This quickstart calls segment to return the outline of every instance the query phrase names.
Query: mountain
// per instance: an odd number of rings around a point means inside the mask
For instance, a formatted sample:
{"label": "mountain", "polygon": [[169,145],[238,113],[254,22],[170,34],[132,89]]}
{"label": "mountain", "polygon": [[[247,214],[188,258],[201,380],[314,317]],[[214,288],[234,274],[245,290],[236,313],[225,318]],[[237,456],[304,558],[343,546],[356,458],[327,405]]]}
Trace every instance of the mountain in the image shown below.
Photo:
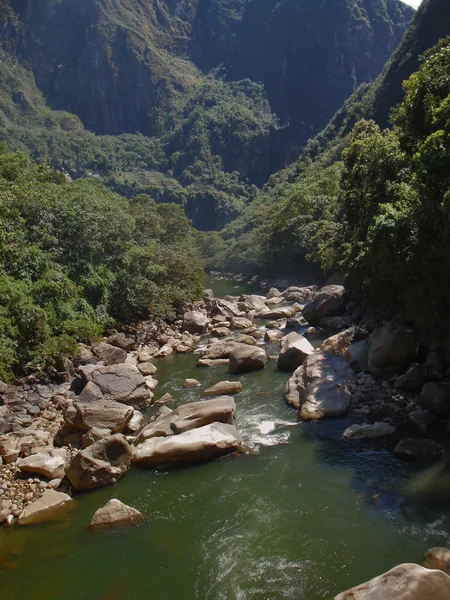
{"label": "mountain", "polygon": [[[361,119],[373,119],[382,129],[389,124],[389,114],[403,98],[403,82],[419,69],[421,54],[437,44],[439,40],[450,34],[450,4],[445,0],[425,0],[413,19],[404,39],[375,82],[361,86],[341,107],[324,130],[309,142],[298,160],[271,176],[254,202],[236,219],[223,230],[220,237],[212,236],[208,243],[203,239],[202,247],[210,267],[249,273],[279,274],[281,269],[292,275],[305,265],[305,260],[328,267],[333,266],[327,256],[333,254],[330,244],[339,247],[340,226],[342,189],[346,184],[341,161],[357,122]],[[420,113],[417,118],[420,123]]]}
{"label": "mountain", "polygon": [[311,148],[313,155],[317,155],[317,150],[321,151],[331,147],[342,147],[346,137],[356,122],[360,119],[373,119],[382,127],[388,126],[390,111],[403,99],[403,82],[419,68],[419,57],[428,49],[436,45],[439,40],[450,34],[450,3],[445,0],[423,0],[408,29],[401,43],[395,51],[378,78],[371,84],[362,86],[346,101],[327,126],[318,136]]}
{"label": "mountain", "polygon": [[4,84],[1,91],[0,137],[13,149],[26,148],[36,160],[47,158],[54,167],[68,171],[73,178],[93,173],[124,194],[148,193],[157,200],[181,202],[199,229],[217,229],[237,216],[256,195],[254,185],[261,186],[270,175],[298,153],[308,139],[318,132],[342,103],[362,82],[374,79],[399,42],[414,11],[397,0],[278,0],[40,0],[4,0],[0,9],[0,77]]}

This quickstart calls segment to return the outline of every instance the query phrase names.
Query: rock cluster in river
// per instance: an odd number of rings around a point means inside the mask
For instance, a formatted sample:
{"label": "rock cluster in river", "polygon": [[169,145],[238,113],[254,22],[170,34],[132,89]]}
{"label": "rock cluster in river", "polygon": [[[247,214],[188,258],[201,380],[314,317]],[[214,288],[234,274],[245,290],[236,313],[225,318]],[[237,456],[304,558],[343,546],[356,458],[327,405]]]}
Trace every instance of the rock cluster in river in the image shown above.
{"label": "rock cluster in river", "polygon": [[[27,507],[38,501],[46,489],[68,492],[114,483],[126,474],[133,462],[155,467],[207,459],[235,452],[242,446],[236,425],[233,395],[241,392],[243,384],[233,377],[202,391],[200,381],[188,379],[183,384],[191,398],[198,388],[198,400],[172,410],[166,406],[174,400],[169,394],[158,394],[157,360],[178,353],[198,353],[198,367],[227,366],[232,377],[266,368],[267,362],[275,359],[279,369],[293,372],[286,389],[286,398],[304,420],[341,416],[349,411],[356,423],[345,432],[346,439],[389,435],[406,422],[416,427],[422,437],[432,427],[445,427],[450,414],[450,382],[445,381],[449,362],[439,347],[419,356],[417,335],[411,325],[395,319],[384,323],[380,317],[362,314],[360,305],[347,299],[344,286],[334,285],[323,288],[290,286],[283,291],[273,288],[265,295],[247,295],[216,298],[206,289],[203,300],[178,306],[178,319],[170,325],[162,321],[143,322],[128,332],[116,332],[91,346],[81,345],[72,362],[65,360],[66,372],[54,373],[54,382],[29,379],[11,387],[0,383],[0,508],[0,522],[13,523]],[[415,435],[395,450],[397,456],[414,460],[440,457],[440,446],[432,441],[420,443]],[[143,411],[151,406],[161,408],[149,419]],[[319,348],[317,340],[326,338]]]}

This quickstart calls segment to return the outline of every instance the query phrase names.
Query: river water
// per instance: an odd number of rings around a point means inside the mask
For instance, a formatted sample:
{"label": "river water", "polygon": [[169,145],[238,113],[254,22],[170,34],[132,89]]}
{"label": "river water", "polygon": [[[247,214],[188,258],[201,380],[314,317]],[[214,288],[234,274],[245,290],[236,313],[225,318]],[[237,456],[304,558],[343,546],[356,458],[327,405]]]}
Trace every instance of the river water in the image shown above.
{"label": "river water", "polygon": [[[287,375],[276,371],[275,362],[269,361],[265,371],[239,376],[245,390],[235,397],[239,427],[246,444],[255,450],[251,455],[230,457],[186,468],[160,471],[144,470],[135,467],[116,485],[77,495],[78,505],[68,519],[56,523],[0,530],[0,596],[2,600],[111,600],[134,599],[169,600],[323,600],[405,561],[420,562],[427,547],[450,544],[450,519],[449,500],[431,504],[404,494],[405,485],[418,469],[395,459],[382,443],[345,442],[340,436],[350,422],[348,418],[301,424],[282,398]],[[225,368],[197,369],[195,355],[177,356],[157,361],[158,395],[169,391],[179,404],[199,399],[199,390],[182,390],[183,379],[191,376],[201,381],[203,388],[230,377]],[[113,496],[139,509],[148,518],[143,525],[116,532],[91,533],[85,529],[93,513]],[[228,282],[213,282],[216,294],[239,293],[245,289]]]}

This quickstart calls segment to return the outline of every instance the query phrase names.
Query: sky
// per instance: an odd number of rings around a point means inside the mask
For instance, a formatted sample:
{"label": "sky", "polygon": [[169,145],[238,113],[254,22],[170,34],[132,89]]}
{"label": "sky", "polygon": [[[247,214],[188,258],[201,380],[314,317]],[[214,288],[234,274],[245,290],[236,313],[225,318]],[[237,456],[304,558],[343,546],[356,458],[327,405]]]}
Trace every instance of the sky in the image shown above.
{"label": "sky", "polygon": [[404,0],[402,1],[416,8],[421,4],[422,0]]}

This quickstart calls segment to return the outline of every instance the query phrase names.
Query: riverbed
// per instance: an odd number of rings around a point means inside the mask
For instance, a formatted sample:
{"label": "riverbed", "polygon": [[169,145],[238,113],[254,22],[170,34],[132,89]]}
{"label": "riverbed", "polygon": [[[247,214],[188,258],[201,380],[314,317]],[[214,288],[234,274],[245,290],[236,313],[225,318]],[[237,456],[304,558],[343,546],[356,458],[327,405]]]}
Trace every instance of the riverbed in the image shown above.
{"label": "riverbed", "polygon": [[[117,600],[124,599],[181,600],[325,600],[402,562],[422,562],[423,553],[431,546],[447,546],[450,542],[450,500],[430,503],[404,494],[405,486],[418,469],[394,458],[383,442],[348,442],[340,436],[352,421],[351,417],[314,423],[298,423],[295,411],[284,402],[283,393],[288,374],[277,372],[275,361],[269,361],[266,370],[240,376],[244,391],[236,396],[238,426],[250,452],[180,469],[156,471],[134,467],[118,484],[75,496],[79,504],[65,521],[20,528],[0,528],[0,590],[2,600]],[[197,355],[174,355],[157,361],[158,397],[169,391],[178,404],[198,400],[202,389],[224,379],[231,379],[226,367],[196,368]],[[143,525],[114,532],[88,532],[86,528],[94,512],[114,497],[140,510],[147,517]],[[225,281],[212,282],[216,295],[235,294],[250,290],[247,286]],[[201,389],[183,390],[183,380],[196,377],[202,384]]]}

